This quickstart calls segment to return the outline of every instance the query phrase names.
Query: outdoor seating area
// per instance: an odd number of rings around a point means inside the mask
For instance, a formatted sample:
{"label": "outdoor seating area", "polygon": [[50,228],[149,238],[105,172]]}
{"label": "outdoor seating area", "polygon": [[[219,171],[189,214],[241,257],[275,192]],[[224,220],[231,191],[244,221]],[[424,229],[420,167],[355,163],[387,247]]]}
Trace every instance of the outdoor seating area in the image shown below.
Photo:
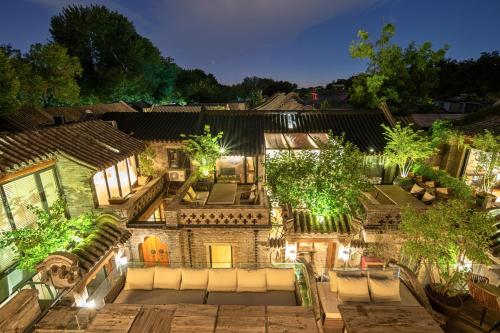
{"label": "outdoor seating area", "polygon": [[229,182],[220,182],[207,186],[198,186],[198,184],[194,184],[190,186],[185,194],[182,198],[181,204],[186,205],[194,205],[199,206],[212,205],[253,205],[257,204],[259,195],[257,186],[255,184],[251,185],[241,185]]}
{"label": "outdoor seating area", "polygon": [[246,270],[248,269],[206,269],[174,268],[157,266],[153,267],[128,268],[127,273],[110,291],[105,299],[105,303],[134,304],[201,304],[224,305],[263,305],[286,306],[298,306],[302,304],[301,295],[293,268],[265,268]]}

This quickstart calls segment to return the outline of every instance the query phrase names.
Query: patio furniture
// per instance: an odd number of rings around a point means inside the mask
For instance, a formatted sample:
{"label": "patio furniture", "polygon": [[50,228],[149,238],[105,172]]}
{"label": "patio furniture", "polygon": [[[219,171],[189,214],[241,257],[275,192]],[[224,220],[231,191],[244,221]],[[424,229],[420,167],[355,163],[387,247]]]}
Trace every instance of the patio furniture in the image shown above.
{"label": "patio furniture", "polygon": [[206,203],[208,205],[215,205],[234,204],[236,198],[237,184],[233,183],[215,183]]}
{"label": "patio furniture", "polygon": [[339,312],[344,322],[345,328],[348,333],[363,333],[367,332],[374,333],[398,333],[402,332],[409,333],[443,333],[443,331],[424,308],[420,306],[384,305],[383,306],[366,303],[367,304],[354,304],[356,305],[347,304],[339,305]]}
{"label": "patio furniture", "polygon": [[[469,293],[476,303],[483,307],[483,310],[480,321],[479,326],[482,326],[487,310],[491,310],[493,311],[500,312],[500,287],[495,286],[488,283],[489,281],[486,277],[482,277],[474,274],[472,274],[468,281],[468,285]],[[488,332],[492,332],[493,331],[500,326],[500,319],[492,327]]]}
{"label": "patio furniture", "polygon": [[188,191],[186,193],[183,198],[183,202],[191,203],[195,203],[199,205],[205,205],[209,195],[209,192],[201,191],[196,191],[192,188],[194,187],[189,187]]}

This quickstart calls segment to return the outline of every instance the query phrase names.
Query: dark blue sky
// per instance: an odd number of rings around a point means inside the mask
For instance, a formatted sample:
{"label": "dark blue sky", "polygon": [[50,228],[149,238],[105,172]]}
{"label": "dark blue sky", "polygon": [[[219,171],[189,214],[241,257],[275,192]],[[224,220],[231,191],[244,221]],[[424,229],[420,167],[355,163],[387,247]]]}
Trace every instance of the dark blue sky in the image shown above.
{"label": "dark blue sky", "polygon": [[50,37],[49,30],[50,17],[69,4],[101,3],[121,12],[132,20],[141,34],[151,39],[165,55],[173,57],[178,64],[186,68],[200,68],[212,73],[223,83],[236,83],[246,76],[259,76],[292,81],[304,86],[323,84],[364,70],[365,66],[363,62],[351,59],[348,53],[349,43],[356,38],[357,29],[364,29],[377,36],[383,24],[390,22],[397,26],[395,42],[404,45],[413,40],[420,43],[429,39],[436,48],[449,43],[448,57],[460,59],[478,57],[481,51],[500,50],[500,0],[494,0],[147,0],[0,0],[0,43],[8,43],[25,51],[31,43],[47,41]]}

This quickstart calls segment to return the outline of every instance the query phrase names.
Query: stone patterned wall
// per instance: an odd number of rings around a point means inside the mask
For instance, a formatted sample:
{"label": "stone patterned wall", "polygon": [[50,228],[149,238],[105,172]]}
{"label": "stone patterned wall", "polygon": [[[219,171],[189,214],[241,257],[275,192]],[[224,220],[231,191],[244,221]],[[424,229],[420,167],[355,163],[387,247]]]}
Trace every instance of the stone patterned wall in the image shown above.
{"label": "stone patterned wall", "polygon": [[92,178],[96,171],[77,163],[63,156],[59,155],[56,165],[64,195],[66,199],[69,213],[73,218],[83,213],[95,210],[95,202],[93,188],[93,182]]}

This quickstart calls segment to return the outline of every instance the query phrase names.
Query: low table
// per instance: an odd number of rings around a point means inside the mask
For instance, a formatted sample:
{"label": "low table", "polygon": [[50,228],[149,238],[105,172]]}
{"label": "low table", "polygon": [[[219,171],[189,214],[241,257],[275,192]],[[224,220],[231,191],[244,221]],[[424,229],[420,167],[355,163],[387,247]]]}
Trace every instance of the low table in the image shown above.
{"label": "low table", "polygon": [[206,203],[208,205],[215,205],[234,204],[236,198],[237,184],[233,183],[217,183],[213,185],[212,190]]}
{"label": "low table", "polygon": [[366,332],[375,333],[398,333],[402,332],[409,333],[444,333],[440,327],[423,307],[419,306],[389,306],[381,305],[368,304],[364,305],[339,305],[339,311],[342,317],[346,329],[348,333],[362,333]]}

